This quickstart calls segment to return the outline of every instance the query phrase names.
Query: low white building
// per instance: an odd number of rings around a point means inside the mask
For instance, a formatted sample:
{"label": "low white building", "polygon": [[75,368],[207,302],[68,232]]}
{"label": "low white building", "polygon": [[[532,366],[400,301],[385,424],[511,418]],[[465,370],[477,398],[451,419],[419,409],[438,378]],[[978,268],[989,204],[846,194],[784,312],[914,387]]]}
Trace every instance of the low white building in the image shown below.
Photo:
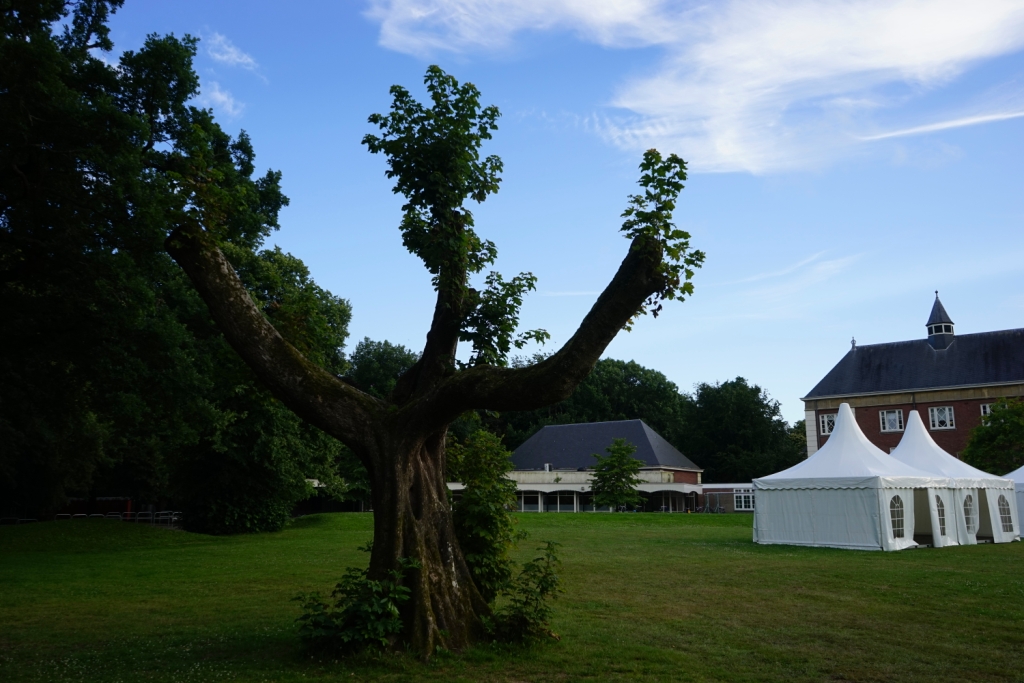
{"label": "low white building", "polygon": [[[644,464],[638,476],[643,482],[637,486],[644,498],[643,511],[685,512],[697,509],[701,492],[701,469],[640,420],[546,426],[517,448],[512,457],[515,469],[507,475],[516,483],[520,512],[576,512],[595,511],[591,490],[592,468],[597,462],[593,454],[607,455],[606,450],[616,438],[623,438],[638,449],[632,456]],[[448,487],[456,493],[464,488],[462,484],[452,483]]]}

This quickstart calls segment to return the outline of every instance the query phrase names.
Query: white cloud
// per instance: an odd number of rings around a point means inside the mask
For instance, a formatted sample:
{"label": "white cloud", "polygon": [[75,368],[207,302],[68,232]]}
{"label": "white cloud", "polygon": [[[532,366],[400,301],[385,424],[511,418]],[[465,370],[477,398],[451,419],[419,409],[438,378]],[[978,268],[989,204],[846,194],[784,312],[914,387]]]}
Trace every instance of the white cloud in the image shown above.
{"label": "white cloud", "polygon": [[1024,112],[1009,112],[1011,113],[992,114],[966,117],[879,134],[861,137],[860,140],[870,141],[924,134],[944,130],[1024,117]]}
{"label": "white cloud", "polygon": [[203,87],[197,100],[201,105],[214,108],[218,110],[223,114],[229,117],[236,117],[242,113],[245,105],[235,99],[229,91],[222,89],[220,85],[215,81],[211,81],[209,84]]}
{"label": "white cloud", "polygon": [[[628,114],[602,117],[595,129],[609,141],[630,150],[656,146],[693,160],[694,170],[767,172],[822,164],[867,142],[897,135],[864,135],[864,131],[879,128],[872,117],[884,113],[904,119],[921,94],[947,84],[977,62],[1024,49],[1024,4],[1017,0],[797,0],[785,3],[766,0],[724,0],[706,5],[650,0],[372,0],[368,15],[381,23],[381,45],[418,56],[444,51],[502,50],[510,46],[518,32],[565,30],[605,47],[660,46],[665,55],[653,74],[621,84],[610,103]],[[1007,110],[987,110],[977,101],[945,117],[966,126],[1000,119]],[[943,130],[911,123],[899,129],[922,133]]]}
{"label": "white cloud", "polygon": [[214,33],[206,39],[207,47],[207,52],[212,59],[229,66],[237,66],[247,70],[254,71],[259,67],[254,58],[237,47],[225,36],[219,33]]}

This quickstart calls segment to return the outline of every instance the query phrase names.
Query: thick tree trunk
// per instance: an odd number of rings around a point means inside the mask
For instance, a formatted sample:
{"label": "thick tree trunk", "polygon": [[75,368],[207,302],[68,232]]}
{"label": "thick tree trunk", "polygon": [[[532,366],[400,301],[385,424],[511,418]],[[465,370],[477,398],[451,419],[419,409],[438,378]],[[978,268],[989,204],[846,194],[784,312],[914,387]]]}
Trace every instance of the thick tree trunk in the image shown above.
{"label": "thick tree trunk", "polygon": [[459,651],[473,643],[482,632],[481,617],[489,614],[489,608],[473,582],[456,538],[444,474],[444,433],[415,438],[399,429],[387,429],[379,453],[375,454],[371,476],[374,508],[374,539],[370,565],[370,578],[380,579],[397,567],[399,558],[411,558],[420,562],[420,569],[410,572],[405,579],[412,594],[403,611],[404,639],[416,651],[427,657],[438,648]]}

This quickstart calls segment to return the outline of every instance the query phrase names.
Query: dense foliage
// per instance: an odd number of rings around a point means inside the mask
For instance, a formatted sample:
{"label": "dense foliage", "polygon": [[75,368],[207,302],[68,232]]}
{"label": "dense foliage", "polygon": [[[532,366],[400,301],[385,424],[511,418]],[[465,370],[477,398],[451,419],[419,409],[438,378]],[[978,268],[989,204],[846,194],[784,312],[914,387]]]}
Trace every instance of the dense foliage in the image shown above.
{"label": "dense foliage", "polygon": [[1024,466],[1024,400],[1003,398],[992,404],[990,414],[982,418],[982,425],[972,430],[967,446],[962,454],[964,461],[982,470],[999,475],[1006,474]]}
{"label": "dense foliage", "polygon": [[244,132],[233,139],[214,122],[211,112],[188,105],[200,86],[192,65],[196,39],[151,35],[140,50],[124,52],[115,66],[102,54],[112,48],[105,22],[121,1],[85,0],[75,3],[53,1],[7,3],[0,12],[0,240],[0,288],[5,304],[5,333],[0,336],[0,495],[9,513],[35,517],[57,508],[70,496],[128,495],[138,502],[174,502],[192,528],[215,533],[279,528],[296,500],[307,495],[306,476],[345,488],[334,473],[341,446],[301,421],[270,395],[228,345],[188,280],[164,250],[164,240],[175,225],[203,219],[215,226],[220,243],[266,317],[313,362],[337,374],[346,368],[342,352],[351,311],[347,302],[317,287],[299,259],[275,249],[261,249],[286,201],[277,171],[256,178],[252,145]]}
{"label": "dense foliage", "polygon": [[486,601],[490,603],[509,583],[513,575],[514,565],[510,555],[524,535],[516,530],[516,521],[512,511],[517,508],[516,483],[504,476],[512,469],[510,453],[502,444],[500,438],[484,430],[480,430],[470,435],[463,443],[453,442],[447,449],[449,476],[465,485],[453,508],[455,530],[475,584]]}
{"label": "dense foliage", "polygon": [[760,386],[748,384],[744,378],[739,377],[734,380],[713,384],[702,383],[697,386],[691,401],[687,402],[683,417],[682,452],[704,469],[703,482],[746,481],[788,468],[806,457],[804,437],[799,429],[791,430],[781,416],[779,402],[770,398]]}
{"label": "dense foliage", "polygon": [[616,438],[606,450],[609,455],[592,454],[596,460],[591,487],[595,507],[610,507],[614,512],[637,506],[643,501],[637,487],[641,482],[638,475],[643,463],[632,456],[638,448],[622,438]]}
{"label": "dense foliage", "polygon": [[483,417],[489,428],[505,436],[505,443],[513,450],[542,427],[551,424],[563,424],[640,419],[678,448],[682,447],[682,430],[685,408],[690,399],[660,372],[644,367],[633,361],[603,359],[598,362],[589,376],[580,384],[569,398],[552,406],[532,411],[510,412]]}

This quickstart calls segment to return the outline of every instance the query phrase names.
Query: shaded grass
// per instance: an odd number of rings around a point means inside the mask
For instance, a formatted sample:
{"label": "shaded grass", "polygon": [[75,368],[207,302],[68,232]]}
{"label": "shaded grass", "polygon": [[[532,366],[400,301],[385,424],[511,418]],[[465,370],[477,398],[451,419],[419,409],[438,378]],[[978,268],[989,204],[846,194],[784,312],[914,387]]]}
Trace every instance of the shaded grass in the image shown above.
{"label": "shaded grass", "polygon": [[307,516],[280,533],[235,537],[210,537],[106,521],[64,522],[0,528],[0,681],[294,681],[298,680],[479,681],[727,681],[914,680],[1024,681],[1024,547],[1022,543],[884,553],[753,545],[749,515],[527,514],[518,519],[531,536],[521,553],[525,559],[543,539],[560,542],[567,594],[557,603],[553,627],[563,638],[529,650],[484,645],[460,656],[442,654],[426,665],[406,655],[367,656],[339,662],[307,658],[298,646],[293,622],[299,611],[290,598],[301,591],[330,589],[346,565],[364,565],[367,556],[355,549],[371,536],[372,518],[367,513]]}

